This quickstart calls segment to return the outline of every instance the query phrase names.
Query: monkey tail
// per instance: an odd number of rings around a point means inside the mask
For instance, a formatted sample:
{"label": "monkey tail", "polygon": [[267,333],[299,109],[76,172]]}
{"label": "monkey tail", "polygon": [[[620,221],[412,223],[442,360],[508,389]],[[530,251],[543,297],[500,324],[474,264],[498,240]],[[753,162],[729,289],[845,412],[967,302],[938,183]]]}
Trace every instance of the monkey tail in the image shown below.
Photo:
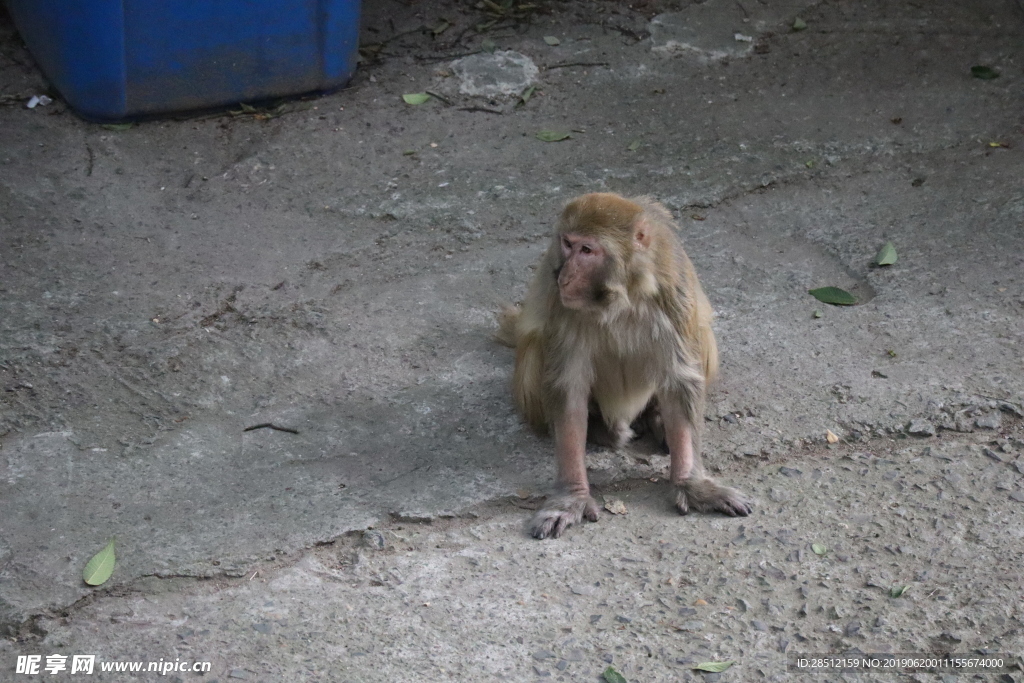
{"label": "monkey tail", "polygon": [[696,344],[698,353],[702,363],[706,383],[710,384],[717,375],[719,363],[717,346],[712,327],[713,310],[707,297],[698,284],[695,294],[695,307],[693,319],[696,328],[692,337]]}
{"label": "monkey tail", "polygon": [[521,314],[521,307],[514,305],[508,305],[503,308],[498,315],[499,328],[494,337],[497,342],[508,347],[513,348],[517,347],[518,337],[517,324]]}
{"label": "monkey tail", "polygon": [[516,347],[516,361],[513,379],[513,392],[515,401],[526,422],[539,434],[547,431],[547,421],[545,417],[542,386],[544,370],[542,342],[540,332],[530,331],[520,338]]}

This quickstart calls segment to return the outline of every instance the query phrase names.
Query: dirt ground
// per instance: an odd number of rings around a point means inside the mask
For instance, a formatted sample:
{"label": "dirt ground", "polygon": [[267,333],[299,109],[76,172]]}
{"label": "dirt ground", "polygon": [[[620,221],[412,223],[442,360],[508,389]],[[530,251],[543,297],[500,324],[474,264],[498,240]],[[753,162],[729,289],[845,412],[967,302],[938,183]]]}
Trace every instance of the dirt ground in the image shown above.
{"label": "dirt ground", "polygon": [[[601,680],[610,666],[629,680],[1022,680],[1024,556],[1024,7],[1012,0],[762,2],[755,0],[497,3],[369,0],[363,4],[362,63],[349,88],[332,94],[106,128],[79,120],[61,101],[27,110],[26,101],[49,88],[7,17],[0,12],[0,628],[0,680],[32,680],[16,671],[18,656],[96,654],[98,661],[209,661],[209,673],[94,673],[103,681]],[[706,410],[705,459],[715,476],[753,495],[756,512],[746,519],[676,514],[666,502],[666,457],[647,445],[587,454],[597,495],[628,510],[542,543],[526,537],[522,526],[553,480],[552,445],[524,429],[509,400],[512,353],[493,342],[494,311],[522,295],[562,204],[590,190],[654,195],[672,211],[714,307],[723,368]],[[986,672],[801,672],[790,667],[798,655],[856,653],[994,655],[1005,668]],[[115,575],[99,590],[81,583],[82,567],[113,536],[119,545]],[[806,292],[826,284],[850,290],[858,306],[821,305]],[[900,254],[891,267],[872,265],[886,241]],[[697,672],[698,663],[735,661],[722,673]],[[403,94],[434,92],[425,104],[407,105]],[[537,139],[541,130],[569,134],[559,143]],[[971,77],[975,65],[992,68],[996,79]]]}

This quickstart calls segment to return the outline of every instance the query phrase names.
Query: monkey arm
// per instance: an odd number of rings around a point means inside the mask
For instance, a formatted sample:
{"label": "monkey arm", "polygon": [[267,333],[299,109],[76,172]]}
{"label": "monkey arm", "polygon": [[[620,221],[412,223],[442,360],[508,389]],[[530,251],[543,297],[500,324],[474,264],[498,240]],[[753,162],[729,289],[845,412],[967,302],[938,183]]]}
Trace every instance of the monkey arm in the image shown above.
{"label": "monkey arm", "polygon": [[554,421],[554,434],[556,445],[557,473],[557,485],[567,493],[575,495],[590,495],[585,464],[585,452],[588,418],[588,397],[581,395],[567,396],[562,408],[558,413]]}
{"label": "monkey arm", "polygon": [[530,533],[536,538],[559,537],[565,529],[585,519],[595,523],[599,517],[599,507],[590,495],[585,465],[585,450],[588,415],[587,397],[581,393],[565,398],[552,421],[556,443],[557,475],[558,493],[547,500],[545,504],[534,516],[530,524]]}

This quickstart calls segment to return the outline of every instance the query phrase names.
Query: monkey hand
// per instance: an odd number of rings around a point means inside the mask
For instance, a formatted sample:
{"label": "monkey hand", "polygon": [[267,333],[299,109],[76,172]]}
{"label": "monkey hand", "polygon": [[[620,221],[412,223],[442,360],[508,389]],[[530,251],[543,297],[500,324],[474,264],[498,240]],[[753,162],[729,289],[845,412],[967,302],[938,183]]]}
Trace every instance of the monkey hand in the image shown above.
{"label": "monkey hand", "polygon": [[564,493],[549,498],[541,509],[536,512],[529,525],[531,535],[537,539],[558,538],[566,528],[580,522],[585,519],[591,522],[598,521],[600,508],[595,500],[587,494]]}
{"label": "monkey hand", "polygon": [[735,489],[721,485],[709,478],[687,479],[676,487],[676,506],[680,514],[687,514],[692,509],[702,512],[718,511],[730,516],[748,516],[752,511],[752,502],[742,493]]}

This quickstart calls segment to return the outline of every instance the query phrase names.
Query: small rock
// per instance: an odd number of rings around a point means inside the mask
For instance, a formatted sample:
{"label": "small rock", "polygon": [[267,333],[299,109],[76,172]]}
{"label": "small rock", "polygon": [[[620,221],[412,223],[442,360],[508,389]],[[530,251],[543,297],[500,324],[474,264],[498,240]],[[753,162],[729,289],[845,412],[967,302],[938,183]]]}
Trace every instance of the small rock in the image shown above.
{"label": "small rock", "polygon": [[543,649],[535,652],[531,655],[535,660],[542,661],[547,659],[551,659],[555,657],[554,653],[549,650],[543,650]]}
{"label": "small rock", "polygon": [[571,592],[574,594],[587,596],[592,595],[596,592],[597,588],[595,586],[586,584],[576,585],[570,587]]}
{"label": "small rock", "polygon": [[[678,610],[679,616],[686,617],[693,616],[697,614],[697,610],[687,607],[683,607]],[[747,604],[746,601],[741,601],[745,604]]]}
{"label": "small rock", "polygon": [[[737,606],[741,612],[745,613],[751,610],[752,608],[751,604],[745,599],[740,598],[735,601]],[[693,614],[697,611],[693,610]],[[680,610],[681,615],[683,610]]]}
{"label": "small rock", "polygon": [[386,540],[384,536],[380,531],[374,530],[367,530],[363,532],[362,537],[363,544],[371,548],[378,550],[383,550],[386,546]]}
{"label": "small rock", "polygon": [[844,629],[844,634],[848,637],[858,634],[861,628],[861,623],[857,621],[847,623]]}
{"label": "small rock", "polygon": [[533,669],[535,673],[538,677],[550,677],[551,675],[550,671],[543,669],[534,664]]}
{"label": "small rock", "polygon": [[991,459],[1001,463],[1004,462],[1003,457],[998,453],[986,447],[981,450],[983,454]]}
{"label": "small rock", "polygon": [[783,638],[780,638],[778,644],[778,652],[784,653],[788,650],[789,641]]}
{"label": "small rock", "polygon": [[784,476],[794,478],[802,476],[802,471],[798,469],[784,466],[779,468],[779,473]]}
{"label": "small rock", "polygon": [[763,632],[768,630],[767,626],[764,622],[757,620],[750,621],[750,625],[754,630]]}
{"label": "small rock", "polygon": [[1019,502],[1024,503],[1024,491],[1016,491],[1010,494],[1009,493],[1009,498],[1015,501]]}
{"label": "small rock", "polygon": [[728,413],[722,417],[726,422],[733,425],[737,424],[737,419],[735,415],[731,413]]}
{"label": "small rock", "polygon": [[603,615],[598,614],[594,614],[589,617],[589,620],[590,624],[595,624],[600,621],[603,616]]}
{"label": "small rock", "polygon": [[554,667],[560,671],[564,671],[568,667],[569,663],[566,659],[561,659]]}
{"label": "small rock", "polygon": [[912,419],[907,429],[908,433],[915,436],[930,437],[935,435],[935,428],[933,424],[927,420],[919,418]]}
{"label": "small rock", "polygon": [[245,670],[238,668],[230,670],[228,677],[231,678],[243,679],[247,678],[247,673]]}
{"label": "small rock", "polygon": [[678,630],[682,631],[695,632],[703,630],[705,627],[704,621],[694,620],[690,620],[692,621],[687,621],[678,626]]}
{"label": "small rock", "polygon": [[1024,458],[1019,458],[1013,462],[1013,466],[1019,474],[1024,475]]}
{"label": "small rock", "polygon": [[634,620],[633,619],[624,615],[617,615],[615,618],[618,622],[627,624],[632,622]]}
{"label": "small rock", "polygon": [[269,634],[272,630],[272,625],[265,623],[256,623],[258,624],[253,624],[252,629],[260,633]]}
{"label": "small rock", "polygon": [[610,653],[607,653],[602,656],[602,660],[607,663],[609,664],[613,663],[614,659],[614,655]]}
{"label": "small rock", "polygon": [[999,412],[992,411],[976,419],[975,423],[978,428],[997,430],[1001,427],[1001,416]]}
{"label": "small rock", "polygon": [[1019,418],[1024,418],[1024,412],[1017,406],[1011,403],[1003,401],[998,403],[998,406],[1001,411],[1011,414]]}

